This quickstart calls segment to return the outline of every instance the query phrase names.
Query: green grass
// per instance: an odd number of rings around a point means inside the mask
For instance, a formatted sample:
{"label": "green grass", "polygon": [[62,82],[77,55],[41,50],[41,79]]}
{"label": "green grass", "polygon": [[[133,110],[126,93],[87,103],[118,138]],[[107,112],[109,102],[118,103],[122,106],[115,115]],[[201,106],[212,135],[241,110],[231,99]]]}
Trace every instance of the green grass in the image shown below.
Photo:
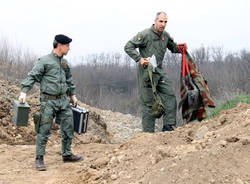
{"label": "green grass", "polygon": [[215,108],[216,109],[207,109],[208,117],[208,119],[210,119],[216,116],[217,115],[223,110],[231,109],[237,106],[237,104],[241,102],[242,103],[250,104],[250,93],[249,95],[239,96],[238,96],[231,100],[229,100]]}

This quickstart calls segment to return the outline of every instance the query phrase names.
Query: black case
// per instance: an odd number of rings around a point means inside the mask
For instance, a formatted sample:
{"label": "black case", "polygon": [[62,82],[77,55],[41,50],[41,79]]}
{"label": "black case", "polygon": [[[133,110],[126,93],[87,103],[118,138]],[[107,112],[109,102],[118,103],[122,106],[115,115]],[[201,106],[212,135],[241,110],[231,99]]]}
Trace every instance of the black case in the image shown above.
{"label": "black case", "polygon": [[[74,127],[74,131],[79,134],[86,133],[87,131],[88,120],[89,112],[88,110],[82,107],[78,106],[74,107],[75,106],[71,106],[73,114]],[[56,118],[55,123],[60,125],[60,120],[57,119],[59,118]]]}
{"label": "black case", "polygon": [[75,107],[72,106],[73,115],[74,125],[74,131],[79,134],[84,133],[88,132],[87,131],[88,120],[89,112],[88,110],[84,108],[79,106]]}

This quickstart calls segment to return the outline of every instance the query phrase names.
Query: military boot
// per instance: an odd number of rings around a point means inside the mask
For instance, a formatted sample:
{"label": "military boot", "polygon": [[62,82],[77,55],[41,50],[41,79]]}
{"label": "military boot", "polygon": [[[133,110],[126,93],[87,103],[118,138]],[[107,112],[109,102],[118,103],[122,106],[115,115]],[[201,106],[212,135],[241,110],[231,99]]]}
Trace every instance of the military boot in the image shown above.
{"label": "military boot", "polygon": [[162,132],[169,131],[173,131],[174,130],[173,125],[164,125],[162,129]]}
{"label": "military boot", "polygon": [[36,159],[36,169],[39,171],[45,171],[46,169],[46,165],[45,167],[43,155],[40,156],[37,156]]}
{"label": "military boot", "polygon": [[77,162],[83,160],[82,156],[78,156],[73,154],[72,155],[64,156],[62,156],[64,162]]}

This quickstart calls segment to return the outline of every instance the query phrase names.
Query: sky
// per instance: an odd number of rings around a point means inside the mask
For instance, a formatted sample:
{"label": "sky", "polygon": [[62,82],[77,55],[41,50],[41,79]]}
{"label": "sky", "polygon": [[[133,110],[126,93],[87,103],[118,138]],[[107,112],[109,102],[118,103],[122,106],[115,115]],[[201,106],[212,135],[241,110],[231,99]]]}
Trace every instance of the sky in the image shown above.
{"label": "sky", "polygon": [[75,58],[95,53],[118,52],[124,53],[123,48],[127,41],[139,32],[149,27],[153,24],[156,12],[163,11],[168,14],[168,22],[166,29],[177,43],[187,43],[189,51],[203,46],[208,47],[221,47],[226,51],[236,52],[242,49],[250,50],[250,0],[155,0],[62,0],[1,0],[0,21],[0,38],[4,38],[17,47],[25,48],[38,55],[45,55],[51,51],[53,39],[56,34],[64,34],[72,38],[71,49],[66,57]]}

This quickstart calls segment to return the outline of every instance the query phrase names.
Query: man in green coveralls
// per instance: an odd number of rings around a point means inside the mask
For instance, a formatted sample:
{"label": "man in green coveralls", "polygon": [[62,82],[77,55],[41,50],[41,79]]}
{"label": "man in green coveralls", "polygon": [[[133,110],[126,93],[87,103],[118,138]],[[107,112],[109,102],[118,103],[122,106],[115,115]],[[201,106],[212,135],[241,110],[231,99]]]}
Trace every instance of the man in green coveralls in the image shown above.
{"label": "man in green coveralls", "polygon": [[[125,52],[134,60],[139,63],[137,68],[138,88],[142,113],[142,127],[144,132],[154,132],[155,126],[155,119],[152,115],[152,103],[153,97],[152,88],[147,68],[149,57],[155,56],[157,62],[157,66],[153,74],[153,80],[155,84],[157,92],[160,96],[164,106],[165,112],[163,116],[163,127],[162,131],[173,131],[176,124],[176,99],[174,91],[171,82],[163,72],[162,63],[167,48],[173,53],[179,53],[177,45],[166,31],[164,31],[168,20],[167,14],[164,12],[158,12],[155,19],[154,23],[151,27],[140,32],[130,40],[127,43],[124,48]],[[135,49],[139,48],[139,52]]]}
{"label": "man in green coveralls", "polygon": [[26,94],[33,86],[35,82],[40,83],[40,89],[41,93],[40,100],[40,113],[39,122],[37,130],[36,145],[36,169],[40,171],[46,170],[44,159],[46,144],[50,135],[50,131],[54,117],[56,117],[60,120],[60,124],[62,140],[62,158],[64,162],[74,162],[82,160],[82,156],[77,156],[72,153],[71,148],[72,141],[73,135],[73,115],[72,110],[70,104],[70,100],[75,107],[77,104],[77,99],[74,91],[75,87],[72,81],[72,77],[71,72],[66,60],[62,57],[67,54],[70,49],[70,43],[72,39],[64,35],[60,34],[55,36],[53,44],[54,49],[51,53],[38,59],[38,60],[32,70],[28,73],[28,77],[22,82],[22,86],[21,93],[19,97],[19,101],[24,104],[26,100]]}

